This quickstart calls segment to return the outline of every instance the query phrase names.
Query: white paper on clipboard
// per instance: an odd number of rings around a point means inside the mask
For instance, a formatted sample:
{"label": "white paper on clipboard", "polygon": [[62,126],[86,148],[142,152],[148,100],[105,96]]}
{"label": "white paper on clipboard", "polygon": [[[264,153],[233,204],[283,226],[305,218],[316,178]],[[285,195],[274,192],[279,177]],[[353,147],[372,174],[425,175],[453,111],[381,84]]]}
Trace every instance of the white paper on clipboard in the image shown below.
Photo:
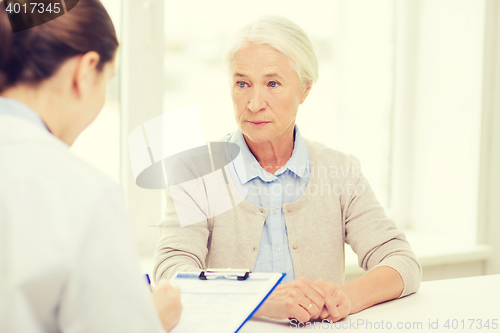
{"label": "white paper on clipboard", "polygon": [[197,333],[201,332],[208,333],[230,333],[237,332],[246,321],[250,319],[258,308],[284,277],[284,273],[250,273],[247,279],[242,281],[234,279],[226,279],[222,273],[219,277],[207,280],[200,280],[200,272],[178,272],[169,282],[179,286],[181,291],[181,301],[183,308],[180,321],[170,333]]}

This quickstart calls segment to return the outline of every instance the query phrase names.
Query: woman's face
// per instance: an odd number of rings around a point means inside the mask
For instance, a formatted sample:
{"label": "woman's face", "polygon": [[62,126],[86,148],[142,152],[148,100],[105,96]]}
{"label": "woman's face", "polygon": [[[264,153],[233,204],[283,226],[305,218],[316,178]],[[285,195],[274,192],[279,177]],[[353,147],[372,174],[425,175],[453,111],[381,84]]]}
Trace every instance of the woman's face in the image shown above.
{"label": "woman's face", "polygon": [[290,60],[285,58],[276,49],[263,45],[249,45],[236,53],[231,65],[232,86],[231,91],[236,120],[242,133],[252,141],[256,143],[263,143],[293,132],[296,117],[299,105],[303,103],[311,88],[310,84],[302,85],[298,75],[294,69]]}

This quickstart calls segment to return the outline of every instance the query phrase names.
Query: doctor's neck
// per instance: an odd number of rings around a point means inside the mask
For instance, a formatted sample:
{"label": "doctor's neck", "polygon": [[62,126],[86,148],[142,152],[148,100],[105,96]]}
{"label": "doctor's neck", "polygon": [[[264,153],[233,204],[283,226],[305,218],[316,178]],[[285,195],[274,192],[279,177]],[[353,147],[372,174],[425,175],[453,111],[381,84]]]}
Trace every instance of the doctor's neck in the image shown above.
{"label": "doctor's neck", "polygon": [[79,133],[75,133],[69,125],[70,121],[64,111],[65,107],[64,98],[62,98],[61,93],[54,89],[49,88],[55,83],[48,80],[37,86],[32,86],[24,84],[20,84],[3,91],[0,96],[13,99],[26,105],[36,112],[40,117],[52,134],[68,145],[72,145]]}
{"label": "doctor's neck", "polygon": [[95,76],[82,63],[90,64],[99,62],[99,56],[94,52],[82,56],[78,56],[64,62],[55,74],[37,84],[20,83],[3,90],[0,96],[16,100],[28,106],[38,114],[52,134],[68,145],[71,146],[80,134],[96,117],[100,108],[95,112],[90,110],[96,110],[95,105],[89,105],[89,96],[95,92],[88,87],[95,85]]}
{"label": "doctor's neck", "polygon": [[114,74],[115,54],[111,60],[101,65],[100,55],[93,50],[81,55],[74,56],[63,62],[53,75],[36,84],[28,83],[19,83],[8,87],[0,92],[0,96],[14,99],[27,105],[39,115],[52,134],[68,145],[71,146],[82,131],[94,121],[104,104],[107,84]]}

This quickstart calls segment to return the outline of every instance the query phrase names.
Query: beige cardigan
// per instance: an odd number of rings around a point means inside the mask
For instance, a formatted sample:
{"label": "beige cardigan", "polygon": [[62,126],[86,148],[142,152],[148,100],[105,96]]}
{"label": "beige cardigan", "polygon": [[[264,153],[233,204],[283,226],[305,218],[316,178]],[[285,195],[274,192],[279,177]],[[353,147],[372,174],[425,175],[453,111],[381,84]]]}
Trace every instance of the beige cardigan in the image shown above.
{"label": "beige cardigan", "polygon": [[[309,150],[311,161],[311,176],[303,196],[297,201],[282,206],[284,214],[295,277],[305,277],[311,280],[321,279],[341,285],[344,281],[344,243],[350,244],[357,256],[359,265],[366,271],[378,266],[389,266],[398,271],[404,281],[404,289],[400,297],[416,292],[421,282],[421,267],[404,235],[386,215],[362,173],[359,161],[356,157],[347,155],[316,142],[305,140]],[[180,227],[170,191],[167,197],[167,217],[160,225],[160,238],[154,255],[154,280],[169,279],[176,271],[212,268],[243,268],[252,270],[258,255],[263,226],[268,214],[268,209],[254,205],[243,199],[234,186],[226,167],[231,193],[237,205],[233,209],[190,226]],[[206,181],[200,181],[195,187],[182,187],[186,204],[185,209],[197,209],[202,216],[211,216],[207,195],[212,195]]]}

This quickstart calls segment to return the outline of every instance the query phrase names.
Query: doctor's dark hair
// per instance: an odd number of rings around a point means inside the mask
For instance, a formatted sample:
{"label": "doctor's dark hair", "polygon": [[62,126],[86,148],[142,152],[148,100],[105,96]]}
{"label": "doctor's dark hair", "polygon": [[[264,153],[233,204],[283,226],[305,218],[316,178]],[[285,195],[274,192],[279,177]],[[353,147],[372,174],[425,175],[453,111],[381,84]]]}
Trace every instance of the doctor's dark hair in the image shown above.
{"label": "doctor's dark hair", "polygon": [[[118,42],[115,30],[107,11],[99,0],[80,0],[76,6],[65,14],[51,21],[20,32],[13,33],[10,25],[8,16],[4,5],[0,0],[0,92],[18,84],[27,84],[36,85],[54,75],[64,62],[72,57],[94,51],[101,55],[97,68],[100,72],[106,63],[113,59],[118,46]],[[23,20],[30,20],[30,14],[23,14]]]}

